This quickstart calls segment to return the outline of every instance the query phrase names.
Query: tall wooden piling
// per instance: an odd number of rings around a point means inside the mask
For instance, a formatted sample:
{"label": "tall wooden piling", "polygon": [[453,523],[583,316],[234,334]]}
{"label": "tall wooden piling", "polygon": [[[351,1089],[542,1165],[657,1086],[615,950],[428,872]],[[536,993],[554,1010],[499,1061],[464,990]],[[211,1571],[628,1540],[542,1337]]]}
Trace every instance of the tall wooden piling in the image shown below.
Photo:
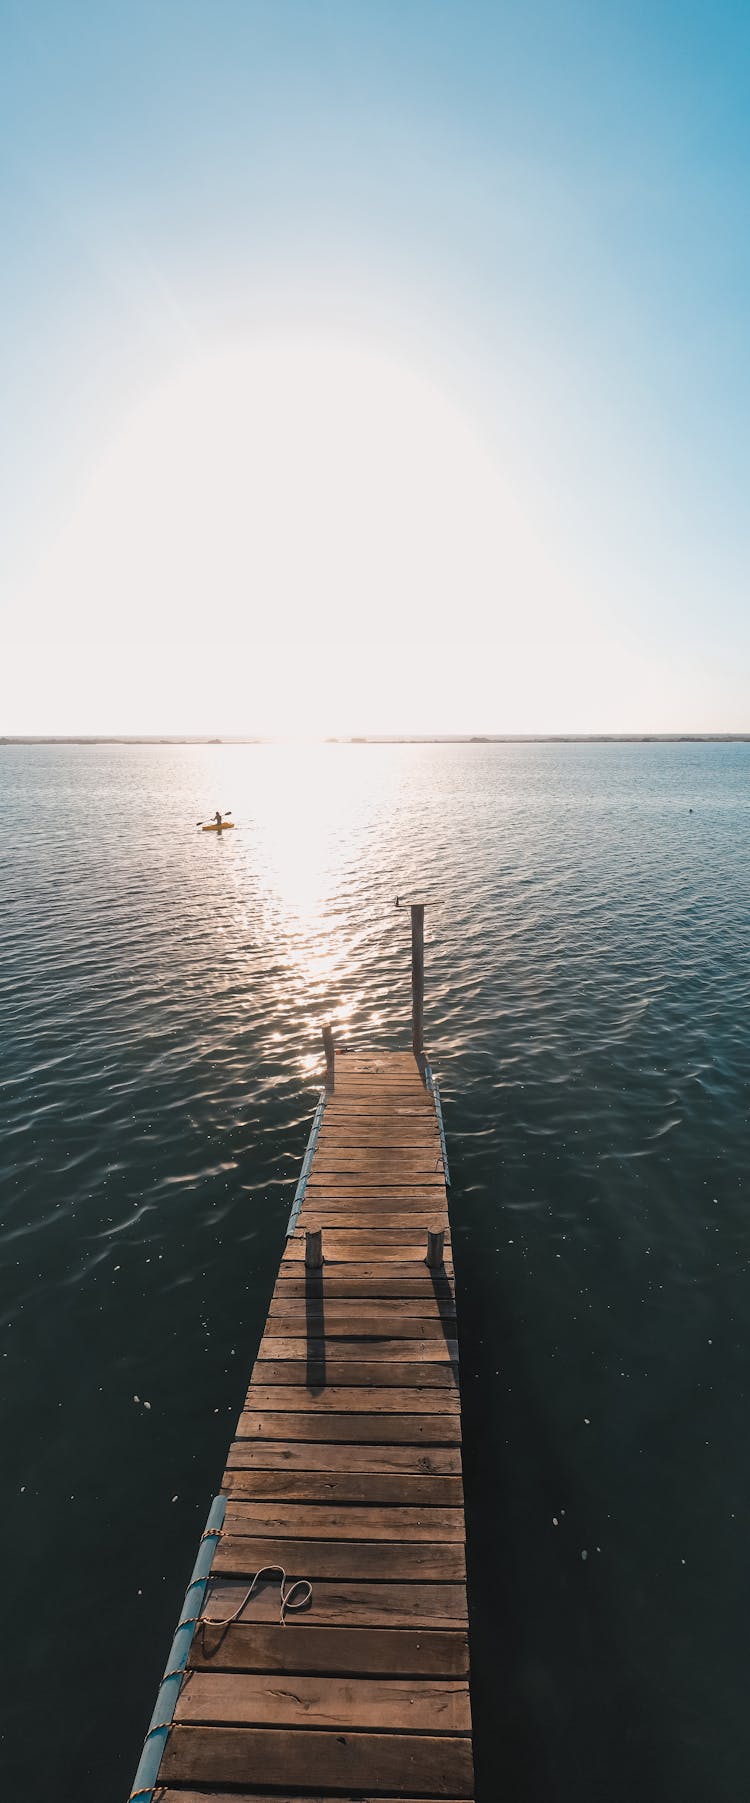
{"label": "tall wooden piling", "polygon": [[322,1030],[324,1053],[326,1062],[325,1083],[327,1091],[333,1091],[335,1084],[335,1049],[331,1024],[325,1024]]}
{"label": "tall wooden piling", "polygon": [[411,904],[412,963],[412,1044],[415,1055],[418,1059],[424,1056],[423,1013],[424,1003],[424,904]]}

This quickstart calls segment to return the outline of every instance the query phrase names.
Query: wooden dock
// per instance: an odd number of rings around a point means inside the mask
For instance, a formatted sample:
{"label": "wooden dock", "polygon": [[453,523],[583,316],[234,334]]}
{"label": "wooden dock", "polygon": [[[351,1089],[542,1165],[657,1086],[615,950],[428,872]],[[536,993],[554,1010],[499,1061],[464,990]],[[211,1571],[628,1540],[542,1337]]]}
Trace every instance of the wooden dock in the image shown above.
{"label": "wooden dock", "polygon": [[[237,1799],[456,1799],[473,1798],[460,1419],[455,1304],[439,1105],[413,1052],[336,1056],[301,1204],[283,1255],[258,1356],[227,1463],[218,1515],[203,1544],[211,1576],[193,1582],[183,1614],[184,1660],[173,1654],[149,1735],[158,1739],[153,1783],[136,1785],[131,1796],[166,1803],[237,1803]],[[256,1572],[282,1566],[290,1608],[280,1620],[281,1577],[268,1575],[246,1596]],[[428,1232],[445,1235],[445,1262],[426,1264]],[[316,1268],[319,1229],[324,1263]]]}

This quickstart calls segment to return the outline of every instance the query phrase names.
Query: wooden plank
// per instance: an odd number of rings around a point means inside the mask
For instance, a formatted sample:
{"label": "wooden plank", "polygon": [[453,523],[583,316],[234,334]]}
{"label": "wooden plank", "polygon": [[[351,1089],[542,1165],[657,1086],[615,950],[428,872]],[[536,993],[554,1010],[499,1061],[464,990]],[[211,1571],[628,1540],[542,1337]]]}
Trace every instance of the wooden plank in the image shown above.
{"label": "wooden plank", "polygon": [[276,1405],[259,1408],[252,1402],[239,1416],[236,1438],[276,1440],[312,1441],[397,1444],[459,1446],[461,1439],[460,1415],[441,1410],[434,1414],[395,1414],[385,1411],[381,1414],[349,1413],[341,1414],[301,1409],[290,1410],[278,1408],[278,1392],[273,1392]]}
{"label": "wooden plank", "polygon": [[[412,1246],[381,1244],[366,1238],[360,1246],[351,1240],[333,1245],[327,1235],[324,1256],[326,1263],[342,1265],[358,1264],[362,1266],[362,1275],[387,1276],[387,1270],[383,1269],[390,1264],[396,1265],[402,1274],[423,1264],[422,1247],[416,1243]],[[283,1259],[284,1268],[297,1265],[304,1266],[304,1239],[290,1239],[286,1243]],[[453,1276],[452,1259],[447,1252],[443,1268],[448,1275]]]}
{"label": "wooden plank", "polygon": [[334,1093],[337,1096],[364,1085],[391,1090],[401,1086],[416,1094],[430,1098],[431,1092],[427,1089],[415,1061],[410,1068],[398,1064],[398,1055],[387,1054],[387,1062],[380,1067],[363,1067],[356,1069],[353,1065],[338,1061]]}
{"label": "wooden plank", "polygon": [[397,1096],[405,1096],[417,1101],[423,1101],[426,1106],[434,1105],[431,1092],[422,1081],[418,1073],[414,1071],[399,1070],[394,1067],[381,1071],[356,1071],[339,1064],[333,1089],[331,1093],[335,1099],[340,1100],[348,1096],[372,1095],[381,1100]]}
{"label": "wooden plank", "polygon": [[[427,1230],[408,1224],[404,1226],[390,1226],[385,1220],[374,1229],[368,1224],[359,1225],[355,1219],[345,1226],[324,1224],[325,1244],[330,1259],[336,1261],[349,1247],[369,1258],[377,1256],[379,1260],[389,1257],[401,1247],[407,1256],[419,1257],[426,1246]],[[299,1248],[303,1256],[305,1251],[305,1233],[312,1228],[313,1220],[318,1225],[320,1221],[312,1206],[302,1213],[298,1230],[288,1246]],[[450,1246],[446,1212],[436,1209],[431,1212],[431,1228],[445,1233],[446,1248]]]}
{"label": "wooden plank", "polygon": [[298,1729],[293,1735],[284,1729],[195,1726],[177,1722],[170,1732],[161,1763],[159,1778],[165,1783],[308,1786],[312,1772],[317,1786],[371,1793],[391,1790],[402,1796],[434,1790],[439,1797],[471,1798],[473,1787],[471,1744],[467,1736],[347,1732]]}
{"label": "wooden plank", "polygon": [[[179,1789],[159,1786],[154,1794],[154,1803],[210,1803],[233,1803],[305,1803],[305,1799],[297,1791],[293,1797],[287,1790],[283,1794],[278,1791],[261,1793],[254,1787],[252,1792],[234,1789],[230,1792],[215,1790],[212,1785],[211,1791],[187,1789],[180,1785]],[[308,1792],[307,1803],[347,1803],[343,1797],[323,1796],[318,1791],[313,1798]],[[458,1799],[421,1798],[419,1803],[463,1803]],[[403,1803],[403,1799],[387,1798],[379,1796],[376,1803]]]}
{"label": "wooden plank", "polygon": [[[298,1245],[308,1227],[321,1227],[324,1231],[329,1250],[328,1265],[340,1259],[340,1247],[350,1243],[363,1249],[364,1237],[369,1241],[368,1258],[381,1264],[385,1256],[391,1258],[394,1248],[400,1244],[405,1248],[402,1263],[413,1261],[418,1271],[422,1249],[426,1244],[427,1234],[431,1229],[440,1229],[450,1235],[449,1218],[442,1199],[413,1209],[411,1204],[383,1210],[378,1206],[375,1218],[360,1214],[355,1200],[347,1198],[353,1203],[344,1220],[325,1219],[327,1215],[344,1215],[344,1209],[337,1204],[320,1208],[314,1196],[308,1199],[297,1219],[294,1238],[289,1240],[285,1249]],[[416,1217],[427,1216],[426,1222]],[[281,1270],[287,1274],[283,1263]]]}
{"label": "wooden plank", "polygon": [[380,1388],[367,1392],[355,1387],[328,1386],[320,1393],[311,1391],[301,1386],[267,1386],[251,1383],[245,1407],[252,1410],[288,1410],[322,1414],[351,1413],[385,1413],[391,1418],[398,1415],[439,1413],[444,1419],[460,1416],[457,1398],[424,1388]]}
{"label": "wooden plank", "polygon": [[[458,1343],[443,1337],[410,1339],[401,1336],[390,1339],[369,1336],[360,1340],[328,1335],[324,1338],[307,1338],[298,1332],[299,1338],[264,1337],[253,1372],[252,1382],[272,1381],[258,1367],[269,1363],[282,1364],[288,1361],[302,1361],[313,1366],[326,1366],[325,1381],[339,1386],[347,1384],[337,1367],[353,1361],[382,1368],[380,1376],[373,1370],[370,1380],[377,1385],[392,1385],[392,1371],[397,1363],[401,1371],[399,1386],[416,1387],[425,1382],[442,1381],[439,1377],[424,1379],[402,1367],[411,1365],[444,1367],[458,1364]],[[318,1375],[301,1379],[308,1388],[319,1383]],[[283,1376],[280,1381],[291,1381]]]}
{"label": "wooden plank", "polygon": [[430,1149],[440,1162],[442,1170],[442,1149],[439,1134],[433,1132],[434,1116],[428,1123],[415,1116],[409,1117],[411,1123],[420,1127],[413,1146],[408,1143],[409,1135],[402,1132],[388,1144],[389,1124],[370,1116],[369,1132],[359,1117],[352,1116],[338,1122],[335,1128],[330,1124],[321,1131],[316,1152],[316,1161],[321,1153],[327,1153],[340,1142],[349,1139],[355,1149],[374,1161],[383,1156],[387,1159],[402,1159],[407,1163]]}
{"label": "wooden plank", "polygon": [[353,1194],[368,1193],[374,1197],[396,1194],[410,1197],[415,1203],[421,1199],[432,1200],[437,1191],[444,1199],[447,1193],[443,1172],[433,1172],[416,1177],[395,1171],[386,1174],[380,1173],[335,1172],[327,1174],[316,1170],[314,1165],[307,1185],[306,1194],[324,1192]]}
{"label": "wooden plank", "polygon": [[378,1123],[386,1117],[391,1123],[418,1121],[431,1122],[434,1118],[434,1105],[431,1100],[426,1102],[418,1097],[402,1092],[397,1100],[390,1099],[386,1111],[381,1098],[366,1094],[359,1099],[352,1094],[342,1095],[336,1094],[328,1099],[324,1118],[334,1122],[356,1119],[364,1123],[369,1121]]}
{"label": "wooden plank", "polygon": [[[367,1607],[366,1619],[374,1622],[373,1609],[388,1604],[387,1621],[396,1626],[401,1609],[405,1623],[413,1621],[412,1604],[421,1620],[440,1618],[440,1626],[465,1620],[465,1597],[460,1601],[461,1584],[465,1577],[464,1543],[396,1542],[386,1545],[379,1542],[309,1540],[284,1542],[284,1566],[288,1577],[304,1577],[314,1582],[312,1605],[303,1618],[323,1625],[320,1610],[328,1604],[327,1624],[336,1622],[334,1590],[324,1588],[335,1581],[344,1603]],[[227,1506],[229,1524],[225,1536],[217,1545],[212,1572],[217,1577],[241,1574],[248,1580],[268,1565],[279,1565],[279,1542],[248,1533],[240,1506],[229,1500]],[[263,1582],[247,1607],[246,1620],[279,1621],[279,1587]],[[205,1607],[209,1618],[222,1619],[240,1604],[248,1586],[222,1584]],[[435,1593],[416,1594],[420,1586],[433,1586]],[[385,1585],[390,1584],[393,1592],[386,1594]],[[352,1592],[352,1583],[362,1587]]]}
{"label": "wooden plank", "polygon": [[315,1161],[318,1176],[335,1175],[355,1175],[380,1181],[395,1177],[404,1185],[412,1180],[417,1181],[439,1175],[443,1171],[440,1150],[431,1154],[402,1150],[387,1150],[383,1148],[331,1149],[319,1145]]}
{"label": "wooden plank", "polygon": [[278,1501],[330,1501],[338,1503],[400,1504],[412,1507],[442,1505],[460,1507],[464,1498],[460,1477],[440,1476],[421,1476],[401,1473],[379,1474],[368,1472],[316,1472],[245,1469],[233,1470],[230,1466],[225,1472],[223,1490],[235,1498],[272,1498]]}
{"label": "wooden plank", "polygon": [[328,1473],[409,1473],[422,1476],[461,1475],[461,1457],[457,1447],[384,1445],[345,1445],[327,1442],[305,1442],[299,1443],[235,1440],[229,1449],[228,1469],[248,1469],[318,1471]]}
{"label": "wooden plank", "polygon": [[419,1182],[420,1194],[416,1196],[414,1186],[407,1183],[384,1185],[374,1192],[367,1173],[322,1173],[320,1184],[308,1187],[303,1207],[309,1212],[314,1206],[348,1215],[356,1210],[379,1219],[386,1213],[409,1216],[411,1220],[418,1214],[439,1212],[448,1219],[446,1190],[443,1182]]}
{"label": "wooden plank", "polygon": [[426,1097],[412,1086],[400,1082],[389,1085],[375,1084],[363,1080],[354,1084],[336,1086],[332,1099],[327,1104],[324,1118],[333,1119],[334,1110],[344,1107],[356,1108],[359,1116],[367,1111],[376,1112],[383,1118],[389,1118],[399,1109],[406,1109],[422,1115],[425,1120],[435,1120],[434,1102],[431,1096]]}
{"label": "wooden plank", "polygon": [[[321,1289],[314,1294],[321,1296],[325,1305],[331,1300],[373,1300],[384,1303],[393,1299],[455,1305],[452,1284],[447,1277],[439,1284],[436,1273],[430,1272],[425,1264],[418,1263],[408,1268],[406,1276],[390,1270],[373,1279],[359,1266],[355,1271],[332,1267],[323,1268]],[[288,1299],[305,1300],[311,1292],[307,1277],[301,1273],[289,1274],[287,1266],[277,1281],[274,1296],[277,1303],[282,1304]]]}
{"label": "wooden plank", "polygon": [[[313,1583],[314,1591],[310,1609],[293,1617],[301,1625],[368,1625],[457,1626],[466,1622],[464,1543],[445,1543],[433,1548],[429,1543],[366,1543],[314,1541],[284,1543],[286,1579],[305,1578]],[[214,1575],[217,1581],[204,1608],[208,1620],[223,1621],[238,1608],[246,1595],[250,1580],[266,1566],[278,1564],[279,1543],[233,1532],[217,1545]],[[279,1585],[262,1582],[243,1611],[243,1621],[280,1622]]]}
{"label": "wooden plank", "polygon": [[375,1252],[384,1229],[389,1236],[416,1235],[419,1244],[425,1243],[428,1231],[441,1227],[448,1233],[449,1223],[447,1212],[441,1204],[417,1208],[410,1204],[386,1205],[359,1202],[349,1197],[344,1205],[329,1200],[319,1203],[316,1197],[310,1197],[299,1216],[299,1229],[321,1228],[327,1235],[330,1231],[351,1234],[369,1233]]}
{"label": "wooden plank", "polygon": [[281,1511],[265,1501],[238,1502],[234,1498],[228,1516],[232,1532],[241,1524],[247,1535],[266,1537],[276,1534],[279,1544],[288,1538],[323,1538],[330,1540],[397,1541],[462,1542],[465,1536],[463,1509],[443,1506],[426,1507],[370,1506],[355,1504],[339,1507],[321,1504],[287,1503]]}
{"label": "wooden plank", "polygon": [[[325,1317],[330,1307],[332,1327],[337,1326],[336,1308],[340,1309],[343,1319],[354,1313],[364,1319],[389,1318],[394,1321],[425,1323],[432,1320],[451,1333],[455,1327],[455,1310],[451,1289],[432,1285],[430,1278],[440,1278],[442,1274],[429,1270],[425,1263],[424,1278],[417,1281],[362,1278],[362,1266],[324,1269],[326,1285],[321,1294],[305,1300],[305,1279],[301,1273],[282,1286],[276,1285],[275,1306],[280,1311],[269,1320],[288,1318],[287,1311],[301,1313],[306,1321],[313,1318],[317,1309]],[[383,1295],[378,1288],[386,1283],[389,1293]]]}
{"label": "wooden plank", "polygon": [[392,1138],[386,1130],[365,1132],[358,1126],[348,1129],[340,1128],[321,1135],[318,1142],[319,1151],[327,1155],[337,1155],[350,1153],[361,1154],[374,1162],[383,1152],[393,1159],[421,1160],[425,1163],[428,1159],[437,1160],[437,1169],[442,1171],[442,1150],[439,1134],[421,1129]]}
{"label": "wooden plank", "polygon": [[324,1124],[319,1137],[315,1154],[315,1163],[319,1170],[332,1158],[346,1160],[350,1158],[356,1168],[360,1163],[371,1165],[378,1169],[386,1169],[390,1166],[396,1166],[400,1171],[409,1169],[415,1165],[428,1163],[430,1159],[437,1160],[438,1166],[442,1170],[442,1154],[439,1134],[424,1136],[423,1143],[414,1146],[367,1144],[367,1137],[360,1142],[358,1126],[349,1129],[354,1143],[351,1148],[339,1145],[340,1133],[327,1132]]}
{"label": "wooden plank", "polygon": [[[432,1165],[423,1165],[419,1168],[406,1168],[402,1164],[380,1169],[380,1175],[375,1177],[376,1166],[369,1168],[363,1163],[355,1163],[354,1152],[343,1152],[340,1158],[333,1158],[320,1165],[316,1184],[308,1194],[316,1195],[316,1188],[324,1184],[331,1190],[364,1190],[373,1188],[373,1176],[381,1193],[396,1187],[405,1198],[412,1202],[417,1187],[428,1192],[424,1205],[431,1207],[437,1198],[445,1209],[445,1180]],[[376,1158],[384,1158],[384,1152],[379,1152]],[[351,1162],[344,1165],[344,1158]]]}
{"label": "wooden plank", "polygon": [[267,1333],[261,1342],[258,1358],[275,1360],[321,1358],[332,1365],[345,1359],[360,1358],[375,1363],[397,1361],[401,1364],[410,1362],[439,1363],[458,1359],[458,1341],[443,1339],[369,1338],[364,1344],[356,1339],[344,1339],[334,1335],[316,1339],[306,1337],[286,1338]]}
{"label": "wooden plank", "polygon": [[387,1114],[362,1119],[361,1114],[340,1114],[336,1121],[327,1110],[317,1143],[328,1145],[383,1145],[391,1150],[410,1145],[435,1147],[440,1151],[440,1131],[434,1115],[408,1114],[397,1120]]}
{"label": "wooden plank", "polygon": [[433,1391],[454,1392],[458,1390],[458,1373],[456,1363],[431,1362],[394,1364],[370,1362],[364,1357],[328,1362],[324,1357],[312,1357],[274,1361],[262,1359],[256,1362],[252,1380],[268,1387],[272,1385],[300,1387],[304,1384],[312,1395],[332,1382],[348,1387],[396,1387],[414,1383]]}
{"label": "wooden plank", "polygon": [[194,1638],[190,1658],[191,1668],[200,1669],[304,1673],[359,1674],[464,1677],[468,1674],[468,1644],[465,1630],[453,1629],[319,1627],[289,1615],[284,1628],[278,1623],[237,1623],[223,1632],[206,1630],[205,1641],[201,1631]]}
{"label": "wooden plank", "polygon": [[406,1730],[411,1732],[465,1734],[470,1726],[468,1687],[465,1681],[440,1678],[423,1678],[419,1683],[373,1676],[366,1680],[349,1677],[299,1675],[289,1678],[280,1673],[271,1686],[264,1675],[247,1672],[240,1674],[193,1669],[183,1686],[175,1708],[175,1722],[300,1727]]}
{"label": "wooden plank", "polygon": [[447,1290],[442,1294],[432,1286],[430,1271],[426,1267],[421,1286],[393,1297],[373,1294],[369,1302],[364,1304],[361,1297],[354,1301],[336,1294],[335,1287],[329,1288],[327,1282],[328,1275],[324,1265],[320,1281],[316,1278],[311,1285],[304,1276],[296,1294],[285,1286],[295,1279],[285,1279],[277,1285],[268,1310],[267,1325],[279,1318],[309,1319],[317,1314],[324,1316],[333,1323],[354,1318],[404,1320],[439,1330],[445,1322],[455,1323],[456,1311],[454,1296]]}
{"label": "wooden plank", "polygon": [[383,1177],[376,1181],[365,1171],[322,1171],[318,1179],[307,1185],[305,1206],[322,1194],[332,1201],[358,1200],[393,1201],[407,1209],[419,1207],[422,1212],[437,1207],[446,1211],[446,1188],[442,1176],[422,1174],[412,1180],[405,1178],[398,1182],[393,1174],[389,1180]]}
{"label": "wooden plank", "polygon": [[306,1191],[306,1201],[327,1200],[342,1208],[349,1202],[369,1202],[374,1205],[425,1210],[436,1206],[446,1206],[446,1193],[444,1179],[435,1177],[418,1183],[374,1182],[368,1179],[360,1180],[341,1174],[309,1180]]}
{"label": "wooden plank", "polygon": [[319,1151],[326,1154],[361,1153],[374,1160],[381,1152],[400,1158],[438,1159],[438,1169],[442,1171],[442,1151],[439,1133],[420,1128],[411,1132],[392,1136],[386,1129],[365,1131],[358,1125],[349,1128],[341,1127],[321,1135],[318,1142]]}
{"label": "wooden plank", "polygon": [[267,1318],[267,1334],[286,1339],[311,1334],[315,1337],[325,1336],[326,1340],[354,1338],[359,1339],[377,1338],[386,1335],[390,1339],[443,1340],[450,1336],[455,1337],[456,1326],[455,1311],[439,1311],[425,1303],[423,1314],[419,1314],[417,1305],[392,1301],[384,1305],[374,1303],[362,1314],[347,1302],[329,1301],[324,1307],[307,1309],[303,1304],[272,1304]]}
{"label": "wooden plank", "polygon": [[436,1225],[447,1224],[447,1212],[439,1207],[420,1209],[400,1204],[395,1206],[363,1203],[349,1197],[344,1205],[329,1201],[319,1203],[315,1197],[310,1197],[302,1212],[305,1227],[320,1226],[326,1231],[332,1228],[370,1232],[377,1246],[379,1228],[417,1230],[425,1237],[428,1230]]}

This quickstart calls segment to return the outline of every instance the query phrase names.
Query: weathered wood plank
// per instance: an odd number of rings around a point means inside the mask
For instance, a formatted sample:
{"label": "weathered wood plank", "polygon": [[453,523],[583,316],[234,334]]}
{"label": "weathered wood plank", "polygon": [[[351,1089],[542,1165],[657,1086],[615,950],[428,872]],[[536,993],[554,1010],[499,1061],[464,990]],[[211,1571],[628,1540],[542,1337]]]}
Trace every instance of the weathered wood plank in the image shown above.
{"label": "weathered wood plank", "polygon": [[175,1722],[237,1725],[404,1730],[426,1733],[467,1733],[470,1724],[467,1682],[442,1678],[423,1678],[419,1683],[373,1676],[366,1680],[349,1677],[297,1675],[290,1679],[280,1674],[271,1685],[263,1674],[235,1673],[193,1669],[183,1686],[175,1708]]}
{"label": "weathered wood plank", "polygon": [[328,1386],[321,1391],[311,1391],[301,1386],[267,1386],[251,1383],[246,1402],[246,1409],[304,1411],[321,1414],[352,1413],[385,1413],[389,1415],[438,1413],[445,1419],[459,1415],[459,1406],[457,1398],[424,1388],[383,1388],[364,1391],[356,1387]]}
{"label": "weathered wood plank", "polygon": [[364,1345],[358,1340],[327,1335],[323,1338],[286,1338],[267,1333],[262,1339],[259,1354],[260,1359],[280,1360],[323,1357],[332,1365],[343,1360],[354,1358],[366,1359],[370,1363],[392,1362],[407,1363],[443,1363],[447,1360],[456,1360],[458,1355],[457,1341],[443,1339],[369,1338]]}
{"label": "weathered wood plank", "polygon": [[342,1138],[349,1138],[356,1146],[371,1145],[388,1147],[405,1145],[408,1151],[410,1141],[421,1147],[424,1143],[435,1144],[440,1149],[439,1131],[434,1113],[421,1116],[414,1115],[398,1122],[381,1113],[380,1117],[371,1117],[367,1122],[358,1116],[352,1115],[334,1120],[330,1114],[324,1117],[318,1141],[319,1148]]}
{"label": "weathered wood plank", "polygon": [[277,1392],[275,1404],[258,1409],[252,1402],[243,1410],[238,1422],[236,1438],[276,1440],[314,1441],[394,1444],[458,1446],[461,1440],[460,1416],[444,1412],[395,1415],[387,1411],[382,1414],[315,1412],[299,1408],[288,1411],[278,1407]]}
{"label": "weathered wood plank", "polygon": [[328,1261],[337,1259],[339,1246],[353,1246],[363,1256],[383,1258],[389,1257],[395,1247],[406,1248],[408,1257],[425,1258],[429,1232],[441,1231],[450,1256],[450,1236],[445,1212],[438,1209],[428,1211],[424,1222],[413,1217],[397,1216],[394,1220],[383,1214],[374,1220],[359,1218],[355,1211],[345,1220],[340,1213],[334,1218],[326,1216],[311,1203],[301,1213],[298,1224],[298,1234],[313,1230],[322,1233],[324,1245],[328,1248]]}
{"label": "weathered wood plank", "polygon": [[298,1386],[305,1385],[313,1395],[332,1382],[349,1387],[396,1387],[416,1383],[433,1391],[456,1392],[458,1388],[457,1364],[449,1362],[404,1363],[396,1365],[383,1362],[367,1362],[365,1358],[330,1361],[315,1355],[300,1359],[289,1359],[277,1362],[263,1359],[256,1362],[253,1373],[253,1380],[264,1385]]}
{"label": "weathered wood plank", "polygon": [[445,1185],[442,1177],[421,1178],[418,1185],[407,1181],[374,1184],[366,1174],[332,1172],[321,1176],[318,1181],[310,1182],[307,1187],[305,1205],[308,1206],[319,1197],[324,1196],[330,1200],[344,1202],[362,1200],[396,1202],[406,1208],[419,1208],[422,1212],[431,1211],[434,1206],[444,1211],[446,1206]]}
{"label": "weathered wood plank", "polygon": [[368,1132],[361,1124],[350,1119],[350,1123],[340,1123],[336,1128],[324,1126],[319,1138],[316,1156],[330,1157],[332,1153],[345,1156],[350,1148],[355,1155],[375,1164],[381,1160],[402,1164],[405,1168],[411,1164],[425,1161],[428,1155],[438,1159],[442,1170],[442,1149],[438,1131],[420,1126],[418,1134],[406,1135],[401,1133],[396,1140],[389,1140],[389,1130],[379,1131],[373,1121]]}
{"label": "weathered wood plank", "polygon": [[266,1333],[285,1338],[295,1338],[302,1332],[315,1331],[318,1324],[324,1327],[326,1337],[380,1337],[385,1329],[388,1337],[438,1339],[452,1332],[455,1338],[455,1310],[442,1309],[427,1300],[423,1303],[403,1301],[374,1302],[365,1309],[355,1308],[344,1300],[330,1299],[319,1303],[274,1301],[269,1308]]}
{"label": "weathered wood plank", "polygon": [[340,1091],[337,1087],[334,1097],[329,1097],[324,1118],[329,1123],[348,1108],[350,1112],[355,1110],[359,1119],[368,1113],[376,1115],[382,1120],[390,1120],[402,1110],[427,1122],[435,1121],[434,1101],[423,1099],[405,1084],[384,1088],[364,1083],[348,1086]]}
{"label": "weathered wood plank", "polygon": [[[391,1545],[321,1540],[290,1542],[285,1542],[285,1571],[288,1579],[305,1578],[312,1583],[312,1602],[309,1609],[287,1617],[287,1635],[297,1628],[339,1626],[382,1628],[462,1628],[467,1620],[464,1546],[458,1542],[436,1547],[421,1542]],[[219,1623],[239,1608],[250,1580],[265,1565],[279,1565],[279,1543],[236,1534],[216,1547],[216,1577],[228,1579],[212,1588],[206,1604],[206,1620]],[[262,1621],[279,1624],[279,1587],[263,1583],[253,1594],[243,1613],[243,1623]]]}
{"label": "weathered wood plank", "polygon": [[389,1173],[405,1185],[410,1181],[417,1181],[443,1173],[439,1154],[422,1155],[416,1151],[373,1149],[331,1150],[320,1146],[316,1159],[316,1168],[319,1177],[354,1174],[363,1178],[374,1178],[379,1181],[385,1180]]}
{"label": "weathered wood plank", "polygon": [[282,1511],[265,1501],[237,1501],[233,1497],[231,1511],[231,1532],[241,1525],[247,1534],[268,1537],[275,1534],[280,1542],[288,1538],[323,1538],[327,1540],[397,1541],[462,1542],[466,1536],[463,1509],[443,1506],[420,1507],[370,1506],[355,1504],[339,1507],[326,1504],[286,1503]]}
{"label": "weathered wood plank", "polygon": [[329,1229],[367,1231],[372,1235],[376,1245],[381,1226],[392,1231],[402,1229],[409,1231],[420,1230],[420,1237],[437,1224],[447,1223],[446,1211],[438,1207],[422,1210],[401,1205],[396,1208],[367,1204],[359,1204],[350,1198],[344,1206],[329,1202],[321,1204],[313,1197],[308,1200],[302,1213],[305,1227],[320,1226],[325,1232]]}
{"label": "weathered wood plank", "polygon": [[[359,1267],[354,1271],[328,1266],[323,1268],[321,1287],[315,1294],[322,1297],[325,1306],[329,1300],[373,1300],[384,1303],[391,1300],[447,1303],[454,1307],[452,1283],[437,1281],[437,1275],[420,1262],[409,1267],[405,1276],[391,1271],[372,1278]],[[302,1273],[290,1274],[285,1266],[278,1280],[274,1295],[280,1306],[288,1299],[305,1300],[310,1293],[308,1279]]]}
{"label": "weathered wood plank", "polygon": [[312,1772],[317,1786],[369,1793],[390,1790],[402,1795],[421,1794],[434,1789],[438,1797],[470,1798],[473,1787],[471,1748],[469,1737],[388,1733],[338,1732],[298,1729],[293,1735],[283,1729],[192,1726],[181,1722],[173,1726],[166,1745],[159,1774],[162,1782],[307,1786]]}
{"label": "weathered wood plank", "polygon": [[289,1615],[284,1628],[278,1623],[235,1624],[224,1632],[207,1630],[205,1637],[200,1632],[193,1641],[189,1665],[196,1669],[305,1673],[358,1674],[377,1673],[393,1676],[438,1676],[460,1678],[468,1674],[468,1644],[465,1630],[453,1629],[318,1627]]}
{"label": "weathered wood plank", "polygon": [[409,1473],[422,1476],[461,1475],[461,1452],[456,1446],[344,1445],[337,1443],[256,1441],[234,1440],[230,1448],[227,1468],[315,1471],[330,1473]]}
{"label": "weathered wood plank", "polygon": [[[287,1790],[283,1794],[278,1791],[261,1793],[254,1787],[252,1792],[234,1789],[230,1792],[214,1790],[213,1785],[210,1792],[210,1803],[347,1803],[342,1797],[324,1796],[319,1792],[312,1796],[307,1792],[307,1800],[298,1791],[292,1796]],[[154,1803],[207,1803],[207,1794],[204,1788],[199,1791],[180,1785],[179,1789],[159,1786],[154,1794]],[[459,1799],[420,1798],[420,1803],[464,1803]],[[403,1799],[387,1798],[380,1795],[376,1803],[403,1803]]]}
{"label": "weathered wood plank", "polygon": [[340,1503],[401,1504],[409,1506],[448,1505],[459,1508],[464,1500],[461,1478],[448,1476],[428,1477],[409,1474],[375,1474],[371,1472],[318,1472],[233,1469],[229,1467],[225,1473],[223,1489],[235,1498],[272,1498],[278,1501],[330,1501]]}
{"label": "weathered wood plank", "polygon": [[[324,1261],[330,1265],[359,1265],[363,1276],[387,1276],[387,1265],[395,1265],[402,1275],[419,1268],[424,1262],[421,1245],[390,1245],[366,1239],[359,1245],[352,1240],[332,1246],[327,1235],[324,1247]],[[297,1238],[287,1240],[283,1258],[283,1269],[304,1265],[305,1241]],[[453,1276],[452,1258],[447,1251],[443,1268],[448,1275]]]}

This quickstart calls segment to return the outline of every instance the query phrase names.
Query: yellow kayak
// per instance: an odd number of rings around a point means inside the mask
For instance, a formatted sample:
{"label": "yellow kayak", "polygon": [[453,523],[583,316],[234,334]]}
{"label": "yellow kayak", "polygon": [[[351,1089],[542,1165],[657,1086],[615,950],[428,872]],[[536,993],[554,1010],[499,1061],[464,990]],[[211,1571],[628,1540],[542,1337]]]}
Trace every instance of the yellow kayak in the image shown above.
{"label": "yellow kayak", "polygon": [[233,828],[235,824],[233,821],[224,820],[220,825],[215,822],[209,823],[202,826],[203,831],[221,832]]}

